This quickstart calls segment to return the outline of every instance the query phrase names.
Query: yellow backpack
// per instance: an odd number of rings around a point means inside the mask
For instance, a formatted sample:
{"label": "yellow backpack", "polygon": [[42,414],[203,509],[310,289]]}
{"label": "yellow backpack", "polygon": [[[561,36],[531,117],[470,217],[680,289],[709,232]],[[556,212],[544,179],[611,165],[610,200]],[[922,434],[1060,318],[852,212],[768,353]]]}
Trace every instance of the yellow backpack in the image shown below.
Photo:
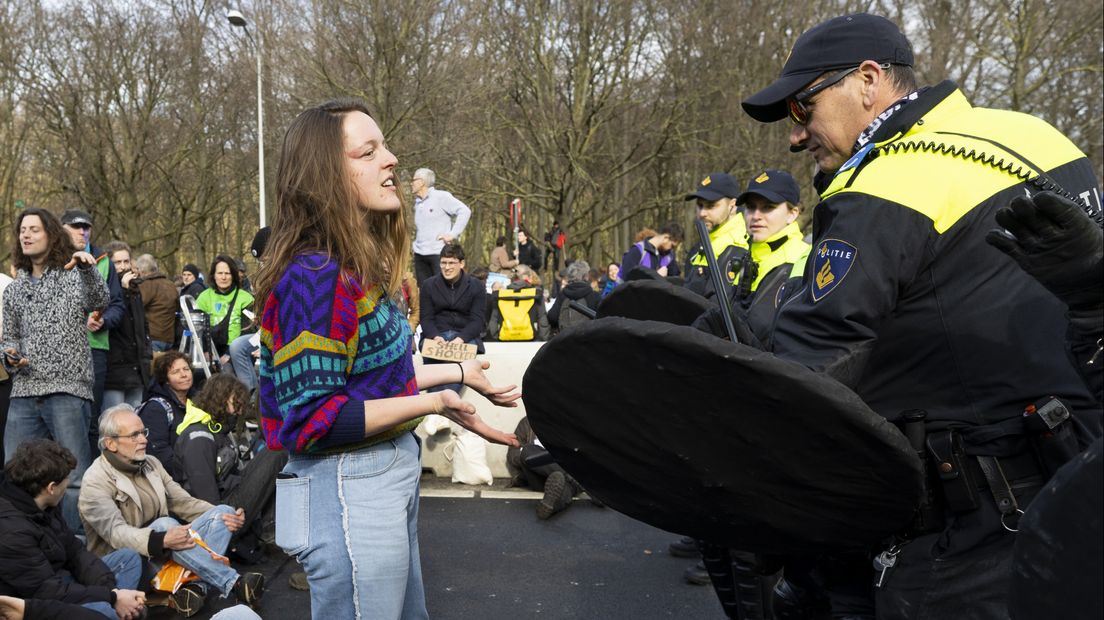
{"label": "yellow backpack", "polygon": [[498,291],[498,309],[502,317],[502,323],[498,336],[499,341],[533,341],[535,336],[530,311],[538,299],[536,288],[525,288],[517,290],[506,288]]}

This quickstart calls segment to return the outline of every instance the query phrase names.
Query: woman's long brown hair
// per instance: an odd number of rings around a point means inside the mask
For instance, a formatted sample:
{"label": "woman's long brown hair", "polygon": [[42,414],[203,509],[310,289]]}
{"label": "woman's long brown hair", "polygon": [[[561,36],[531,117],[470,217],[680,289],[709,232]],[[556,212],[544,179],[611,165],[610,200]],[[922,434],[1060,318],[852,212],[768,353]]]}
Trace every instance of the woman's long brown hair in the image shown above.
{"label": "woman's long brown hair", "polygon": [[61,269],[67,264],[71,257],[77,250],[73,247],[70,235],[63,227],[57,217],[45,209],[30,207],[20,212],[14,226],[14,243],[12,251],[13,262],[16,268],[31,273],[33,267],[31,259],[24,254],[20,240],[20,228],[24,219],[30,215],[38,216],[42,224],[47,237],[47,255],[44,264],[45,268]]}
{"label": "woman's long brown hair", "polygon": [[383,213],[360,208],[355,188],[347,172],[343,146],[343,122],[346,115],[359,112],[371,116],[366,105],[357,99],[342,99],[327,102],[304,111],[296,117],[286,132],[276,176],[276,203],[271,225],[272,231],[257,279],[257,299],[262,307],[282,275],[297,255],[308,253],[323,253],[341,266],[346,274],[358,279],[362,286],[381,285],[393,296],[398,292],[409,260],[410,243],[405,200],[399,192],[402,207],[396,212]]}

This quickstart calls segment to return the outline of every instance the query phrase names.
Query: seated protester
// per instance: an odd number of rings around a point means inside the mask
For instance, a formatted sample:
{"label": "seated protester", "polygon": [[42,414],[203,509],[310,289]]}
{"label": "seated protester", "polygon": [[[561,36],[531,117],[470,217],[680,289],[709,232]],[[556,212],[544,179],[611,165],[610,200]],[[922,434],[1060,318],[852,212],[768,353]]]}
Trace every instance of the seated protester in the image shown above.
{"label": "seated protester", "polygon": [[[229,374],[221,373],[210,378],[195,397],[187,402],[185,418],[176,428],[178,438],[173,452],[181,486],[193,497],[215,505],[221,503],[241,508],[252,520],[234,537],[238,539],[256,522],[261,519],[268,508],[274,509],[275,486],[276,476],[287,462],[288,452],[263,449],[246,462],[241,462],[238,445],[230,433],[243,409],[249,402],[249,392],[244,385]],[[253,536],[247,544],[234,547],[241,557],[252,561],[258,544]]]}
{"label": "seated protester", "polygon": [[184,418],[174,429],[177,436],[173,457],[181,486],[193,497],[217,505],[241,479],[237,445],[229,433],[238,413],[249,401],[249,392],[243,384],[230,374],[221,373],[212,376],[195,396],[187,401]]}
{"label": "seated protester", "polygon": [[[746,312],[752,330],[762,343],[766,341],[776,312],[785,298],[785,291],[780,289],[792,278],[800,278],[804,271],[805,263],[811,248],[805,241],[797,221],[801,211],[799,186],[792,176],[782,170],[766,170],[749,182],[747,190],[737,198],[737,204],[743,206],[744,218],[749,235],[751,259],[757,264],[756,276],[747,289],[751,292],[740,300]],[[738,290],[746,289],[739,285]]]}
{"label": "seated protester", "polygon": [[84,548],[84,543],[71,532],[58,508],[77,460],[72,453],[56,442],[45,439],[32,439],[20,444],[0,475],[0,595],[50,600],[82,606],[99,613],[99,617],[131,619],[138,617],[144,606],[145,595],[136,589],[142,574],[142,560],[135,551],[128,549],[118,550],[100,558]]}
{"label": "seated protester", "polygon": [[569,326],[589,319],[570,306],[570,301],[578,301],[583,303],[592,310],[596,310],[599,300],[599,294],[592,289],[589,282],[590,266],[585,260],[575,260],[564,271],[567,282],[556,299],[548,313],[548,321],[555,334]]}
{"label": "seated protester", "polygon": [[195,308],[206,313],[209,317],[211,335],[223,366],[229,363],[228,351],[230,343],[241,335],[243,325],[249,321],[244,315],[244,311],[252,308],[254,299],[250,293],[240,288],[239,273],[235,261],[224,254],[215,258],[211,268],[213,287],[203,291],[196,300]]}
{"label": "seated protester", "polygon": [[571,506],[575,496],[584,491],[583,487],[561,467],[553,461],[545,449],[536,443],[536,438],[526,417],[522,417],[514,432],[520,443],[519,448],[508,447],[506,460],[507,468],[512,477],[511,486],[523,485],[535,491],[543,492],[543,496],[536,509],[538,519],[545,520]]}
{"label": "seated protester", "polygon": [[615,287],[624,282],[620,275],[621,272],[619,263],[611,262],[607,267],[606,275],[602,276],[599,282],[599,294],[600,298],[605,298]]}
{"label": "seated protester", "polygon": [[[748,248],[746,226],[743,218],[738,216],[736,199],[740,194],[740,187],[736,179],[726,173],[712,173],[703,179],[696,190],[686,196],[686,200],[696,200],[697,217],[706,224],[713,252],[722,270],[727,273],[727,265],[733,257],[745,256]],[[688,289],[708,297],[714,294],[706,259],[699,242],[688,252],[686,283]]]}
{"label": "seated protester", "polygon": [[[86,608],[52,600],[31,598],[23,599],[0,595],[0,619],[7,620],[98,620],[104,616]],[[211,616],[211,620],[261,620],[260,616],[244,605],[239,605],[226,608]],[[140,614],[133,617],[141,618]],[[118,616],[124,620],[130,619]]]}
{"label": "seated protester", "polygon": [[485,284],[465,273],[465,254],[463,248],[457,244],[448,244],[442,248],[440,255],[441,273],[423,281],[420,291],[420,321],[423,339],[432,339],[441,342],[461,342],[478,344],[481,353],[483,349],[479,334],[485,319]]}
{"label": "seated protester", "polygon": [[85,527],[88,549],[102,555],[120,549],[131,549],[156,561],[172,559],[198,576],[201,580],[180,587],[171,597],[175,608],[187,617],[199,612],[206,600],[207,587],[213,587],[225,596],[234,593],[239,601],[255,608],[263,592],[264,575],[256,573],[239,574],[196,543],[190,532],[194,531],[214,553],[225,554],[233,533],[241,529],[245,522],[245,511],[193,498],[172,479],[157,458],[146,454],[148,432],[140,418],[128,404],[121,404],[104,412],[99,421],[99,442],[102,452],[85,474],[79,502],[79,513]]}
{"label": "seated protester", "polygon": [[[275,477],[287,459],[287,452],[261,449],[247,461],[242,461],[239,445],[230,434],[249,402],[249,391],[231,375],[219,374],[208,380],[194,399],[187,402],[187,411],[184,419],[176,428],[178,437],[174,452],[174,457],[182,474],[182,486],[194,497],[213,503],[220,501],[260,514],[268,501],[262,501],[254,506],[241,502],[242,493],[234,493],[244,488],[257,488],[265,500],[270,499],[275,491]],[[265,467],[257,465],[268,461],[270,456],[274,464],[268,467],[267,476],[258,479],[255,473]]]}
{"label": "seated protester", "polygon": [[148,433],[147,453],[157,458],[169,471],[178,482],[180,474],[175,469],[173,450],[177,437],[176,428],[184,419],[187,400],[193,395],[194,376],[188,356],[180,351],[170,350],[157,358],[153,364],[153,379],[148,389],[147,399],[137,411]]}
{"label": "seated protester", "polygon": [[620,273],[627,278],[632,271],[638,267],[655,270],[660,276],[678,277],[681,273],[675,255],[675,250],[683,239],[683,229],[677,222],[671,221],[663,225],[658,232],[633,244],[624,255],[621,262]]}
{"label": "seated protester", "polygon": [[[420,304],[422,340],[429,339],[440,342],[477,344],[479,354],[484,352],[481,334],[485,322],[485,284],[465,273],[465,253],[459,244],[446,244],[440,252],[440,273],[422,281],[420,292]],[[446,384],[431,388],[426,391],[439,391],[451,389],[459,393],[463,387],[458,384]],[[440,361],[426,358],[425,363],[443,363]]]}
{"label": "seated protester", "polygon": [[543,292],[539,285],[539,279],[533,271],[525,265],[520,265],[515,270],[515,280],[508,286],[492,294],[494,302],[488,325],[488,337],[501,341],[546,341],[550,336],[551,330],[543,301],[544,297]]}

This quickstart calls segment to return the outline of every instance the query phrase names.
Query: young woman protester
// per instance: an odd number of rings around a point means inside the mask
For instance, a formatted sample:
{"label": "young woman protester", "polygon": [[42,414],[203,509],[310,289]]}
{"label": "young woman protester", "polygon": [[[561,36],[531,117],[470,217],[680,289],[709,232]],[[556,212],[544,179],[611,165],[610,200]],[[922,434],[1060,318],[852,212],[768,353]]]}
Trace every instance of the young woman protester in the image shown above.
{"label": "young woman protester", "polygon": [[453,390],[421,394],[420,388],[462,382],[500,406],[516,406],[516,386],[493,387],[483,372],[486,362],[413,366],[409,326],[395,302],[410,250],[406,210],[395,175],[396,160],[364,104],[354,100],[328,102],[300,113],[286,133],[277,174],[277,196],[272,235],[258,280],[258,298],[263,300],[260,392],[263,429],[269,448],[288,450],[290,459],[277,480],[277,543],[304,566],[310,585],[313,618],[426,618],[417,535],[420,445],[413,431],[424,414],[439,413],[493,442],[517,446],[516,436],[492,429]]}

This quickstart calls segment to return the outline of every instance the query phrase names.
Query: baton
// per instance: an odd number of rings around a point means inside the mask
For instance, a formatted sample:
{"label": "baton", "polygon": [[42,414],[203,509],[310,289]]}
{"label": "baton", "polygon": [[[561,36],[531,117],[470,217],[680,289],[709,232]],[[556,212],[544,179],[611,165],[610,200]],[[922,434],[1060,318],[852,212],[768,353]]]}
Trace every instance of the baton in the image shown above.
{"label": "baton", "polygon": [[590,319],[595,319],[597,315],[596,311],[590,308],[578,300],[573,300],[569,301],[569,307]]}
{"label": "baton", "polygon": [[705,223],[700,219],[696,219],[695,223],[700,239],[703,253],[704,252],[716,296],[719,301],[721,314],[723,318],[727,334],[731,342],[739,342],[731,309],[728,302],[728,292],[716,260]]}

